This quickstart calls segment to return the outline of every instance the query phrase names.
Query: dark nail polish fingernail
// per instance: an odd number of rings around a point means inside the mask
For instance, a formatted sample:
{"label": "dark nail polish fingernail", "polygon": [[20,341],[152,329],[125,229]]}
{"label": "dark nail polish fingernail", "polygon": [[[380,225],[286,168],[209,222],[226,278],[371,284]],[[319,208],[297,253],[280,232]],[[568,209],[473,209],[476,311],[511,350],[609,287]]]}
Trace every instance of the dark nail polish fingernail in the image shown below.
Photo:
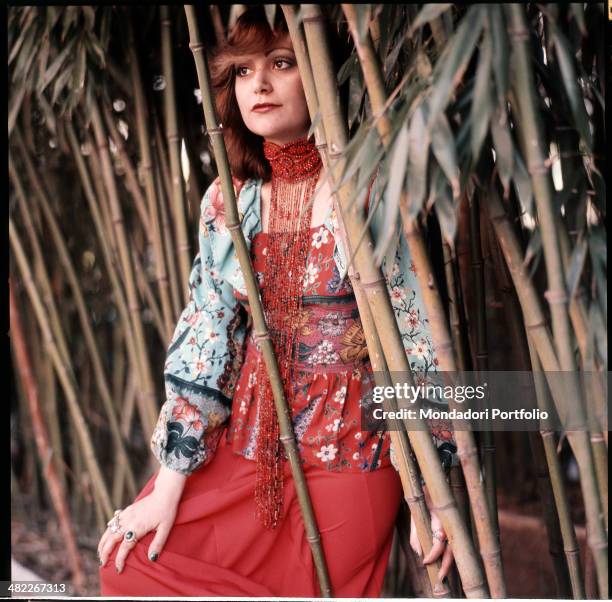
{"label": "dark nail polish fingernail", "polygon": [[114,568],[116,568],[116,572],[119,573],[122,571],[117,567]]}
{"label": "dark nail polish fingernail", "polygon": [[102,566],[103,566],[103,562],[102,559],[99,559],[99,565]]}
{"label": "dark nail polish fingernail", "polygon": [[154,562],[157,561],[158,557],[158,554],[154,552],[150,556],[150,560]]}

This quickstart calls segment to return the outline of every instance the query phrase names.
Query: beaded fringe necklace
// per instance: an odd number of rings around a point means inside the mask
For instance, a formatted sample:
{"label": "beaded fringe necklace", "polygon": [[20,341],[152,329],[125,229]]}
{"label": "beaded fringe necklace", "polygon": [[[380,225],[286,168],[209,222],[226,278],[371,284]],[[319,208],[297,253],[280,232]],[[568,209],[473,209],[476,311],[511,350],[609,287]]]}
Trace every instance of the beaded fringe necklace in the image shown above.
{"label": "beaded fringe necklace", "polygon": [[[310,225],[312,213],[312,204],[303,212],[304,207],[312,199],[321,168],[321,159],[313,141],[300,139],[282,146],[264,140],[264,154],[272,167],[271,191],[267,251],[264,270],[265,287],[262,291],[262,301],[267,325],[278,362],[285,398],[290,409],[295,364],[297,330],[302,306],[302,298],[307,257],[310,245]],[[257,519],[268,529],[275,528],[281,516],[283,499],[283,458],[278,421],[269,377],[263,359],[260,354],[256,370],[258,387],[259,431],[257,439],[255,499]]]}

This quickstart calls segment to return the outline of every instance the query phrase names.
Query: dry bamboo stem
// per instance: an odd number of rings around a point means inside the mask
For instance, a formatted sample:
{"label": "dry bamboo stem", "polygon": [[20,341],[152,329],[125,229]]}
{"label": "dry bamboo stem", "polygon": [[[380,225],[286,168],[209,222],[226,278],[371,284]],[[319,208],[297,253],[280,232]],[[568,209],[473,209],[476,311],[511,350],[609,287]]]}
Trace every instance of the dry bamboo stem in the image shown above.
{"label": "dry bamboo stem", "polygon": [[42,468],[44,479],[48,487],[53,507],[57,515],[61,533],[66,547],[67,559],[72,571],[72,578],[75,588],[79,590],[83,587],[85,580],[80,556],[63,487],[49,453],[52,449],[50,445],[48,435],[42,415],[38,389],[33,373],[21,320],[21,311],[15,297],[13,289],[9,282],[11,340],[17,360],[16,365],[25,389],[34,432],[34,437]]}
{"label": "dry bamboo stem", "polygon": [[[164,95],[165,105],[165,113],[166,135],[168,142],[172,180],[172,188],[171,203],[175,232],[176,250],[180,273],[180,281],[187,284],[190,272],[191,257],[186,218],[186,202],[183,177],[180,158],[180,149],[181,139],[179,133],[175,92],[174,71],[172,59],[171,20],[170,22],[168,7],[161,5],[162,50],[163,70],[166,81],[166,86]],[[210,9],[217,35],[219,35],[217,30],[218,24],[214,17],[217,16],[220,23],[218,7],[211,5]],[[188,303],[188,287],[184,286],[184,303]],[[221,36],[223,31],[221,24]]]}
{"label": "dry bamboo stem", "polygon": [[62,358],[60,354],[48,321],[47,316],[38,291],[34,283],[25,253],[18,232],[9,216],[9,236],[14,255],[36,315],[38,325],[42,332],[46,347],[52,360],[65,394],[70,413],[87,468],[91,475],[94,489],[106,513],[110,516],[112,512],[109,493],[96,458],[90,433],[78,403],[77,387],[72,369]]}
{"label": "dry bamboo stem", "polygon": [[128,21],[128,31],[129,35],[128,52],[133,90],[141,164],[140,168],[143,174],[153,245],[157,282],[159,289],[166,336],[163,343],[170,342],[175,324],[170,297],[169,284],[163,247],[158,204],[153,173],[152,154],[148,123],[148,112],[136,50],[131,21]]}
{"label": "dry bamboo stem", "polygon": [[167,263],[174,322],[178,321],[182,310],[184,306],[184,301],[179,292],[178,268],[176,262],[174,235],[171,226],[168,213],[168,204],[172,204],[172,191],[169,185],[170,176],[163,147],[163,141],[160,129],[156,123],[155,131],[156,135],[156,145],[158,165],[162,168],[155,171],[155,179],[157,194],[159,201],[161,217],[161,221],[164,244],[165,258]]}
{"label": "dry bamboo stem", "polygon": [[[28,153],[21,140],[17,138],[17,143],[25,163],[27,171],[53,239],[59,258],[73,295],[82,330],[95,374],[96,384],[106,413],[113,438],[116,453],[119,461],[126,464],[128,492],[133,496],[137,494],[135,479],[119,428],[117,417],[113,405],[110,388],[84,299],[80,284],[62,234],[49,203],[47,196],[43,189],[38,183],[37,175]],[[27,208],[22,208],[23,212],[27,212]]]}
{"label": "dry bamboo stem", "polygon": [[[547,378],[554,402],[561,416],[563,416],[563,403],[567,398],[579,400],[579,395],[567,390],[567,386],[560,390],[559,383],[554,377],[554,373],[559,371],[559,366],[551,338],[546,327],[546,322],[534,287],[526,271],[518,242],[495,189],[491,188],[487,197],[489,214],[517,293],[522,310],[525,327],[534,346]],[[585,431],[567,431],[568,440],[576,458],[581,474],[581,485],[589,529],[589,542],[596,563],[600,592],[607,593],[607,537],[604,530],[597,483],[593,467],[592,451],[588,435]],[[582,423],[587,424],[582,406],[578,405],[574,410],[581,413]]]}
{"label": "dry bamboo stem", "polygon": [[148,308],[151,312],[153,317],[153,322],[157,330],[161,340],[163,341],[165,337],[165,332],[162,314],[147,277],[146,271],[142,267],[142,263],[138,258],[137,251],[132,248],[131,253],[133,264],[139,268],[135,270],[137,280],[137,284],[143,300]]}
{"label": "dry bamboo stem", "polygon": [[131,194],[144,231],[147,237],[151,237],[150,221],[144,196],[133,164],[129,156],[121,135],[117,130],[117,126],[109,109],[106,105],[102,105],[102,111],[106,124],[107,129],[110,134],[124,169],[126,182],[126,187]]}
{"label": "dry bamboo stem", "polygon": [[[562,478],[552,478],[553,473],[558,476],[562,474],[554,443],[554,433],[542,431],[541,440],[537,440],[535,433],[529,433],[531,447],[534,458],[539,490],[542,502],[549,540],[549,551],[552,557],[559,598],[570,597],[567,585],[568,573],[574,599],[581,599],[585,596],[581,576],[577,542],[567,503],[566,492]],[[510,279],[492,232],[489,237],[490,251],[495,267],[495,274],[497,285],[504,298],[504,307],[511,334],[513,347],[519,370],[533,370],[535,379],[538,406],[548,412],[550,408],[549,393],[541,377],[539,360],[533,347],[529,347],[524,330],[521,311],[511,285]],[[557,540],[560,536],[562,541],[565,560],[557,555]],[[492,231],[492,223],[488,223]]]}
{"label": "dry bamboo stem", "polygon": [[458,292],[458,280],[456,277],[454,262],[449,244],[443,241],[443,253],[445,269],[445,275],[449,297],[449,321],[453,344],[453,349],[456,355],[456,362],[459,370],[466,371],[467,367],[465,356],[464,334],[465,326],[462,320],[462,313],[460,310],[460,298]]}
{"label": "dry bamboo stem", "polygon": [[245,281],[248,298],[252,313],[255,337],[260,343],[266,367],[270,378],[281,435],[280,439],[289,458],[293,478],[305,527],[307,539],[310,545],[322,595],[330,598],[332,593],[329,575],[319,532],[302,466],[288,406],[284,395],[283,386],[271,339],[268,332],[256,278],[251,264],[249,252],[241,227],[231,175],[221,128],[216,115],[206,57],[203,51],[205,45],[201,42],[194,6],[184,5],[190,37],[190,47],[193,53],[200,87],[202,94],[202,103],[207,130],[212,142],[220,177],[226,217],[226,225],[231,235]]}
{"label": "dry bamboo stem", "polygon": [[218,5],[209,5],[210,16],[212,21],[216,39],[216,43],[219,44],[225,41],[225,33],[219,9]]}
{"label": "dry bamboo stem", "polygon": [[[478,533],[482,556],[492,598],[506,598],[506,591],[498,537],[480,478],[480,469],[477,457],[477,451],[473,433],[460,427],[455,429],[455,436],[470,498],[476,519],[475,523]],[[423,240],[416,223],[412,223],[408,215],[405,199],[401,198],[400,205],[403,227],[412,259],[417,267],[417,275],[430,322],[433,340],[442,372],[456,372],[457,368],[440,295],[435,282]],[[358,34],[357,23],[353,5],[343,4],[343,9],[346,15],[362,68],[373,111],[378,117],[376,124],[383,143],[387,148],[390,142],[391,123],[383,113],[386,97],[382,72],[368,33],[361,40]]]}
{"label": "dry bamboo stem", "polygon": [[[373,256],[373,243],[357,203],[349,210],[349,203],[354,191],[354,181],[349,181],[338,191],[340,215],[346,225],[349,239],[354,245],[361,237],[362,241],[353,258],[361,286],[365,289],[369,306],[379,333],[385,333],[381,340],[386,361],[391,372],[400,372],[410,386],[414,383],[395,317],[380,269],[376,267]],[[430,491],[431,497],[450,541],[467,595],[473,597],[483,597],[488,594],[474,549],[466,527],[460,516],[426,425],[421,423],[414,426],[419,429],[409,431],[409,438]],[[333,171],[333,182],[339,182],[344,169],[345,160],[342,155],[347,143],[346,125],[341,114],[336,80],[326,40],[321,9],[318,5],[307,4],[302,6],[306,39],[312,63],[319,66],[315,83]]]}
{"label": "dry bamboo stem", "polygon": [[[486,320],[486,306],[484,269],[480,229],[480,206],[477,189],[470,199],[470,218],[472,270],[473,274],[476,312],[476,321],[475,325],[476,333],[476,363],[478,371],[489,371]],[[485,430],[482,434],[482,450],[483,454],[485,489],[496,536],[499,540],[499,530],[497,506],[496,485],[495,448],[493,434],[490,430]]]}
{"label": "dry bamboo stem", "polygon": [[[405,432],[399,426],[388,424],[392,444],[398,458],[399,472],[405,499],[410,509],[424,554],[428,553],[432,545],[432,537],[429,512],[425,500],[418,473],[418,469],[413,460],[409,441]],[[377,386],[385,386],[392,385],[375,325],[364,292],[355,278],[354,266],[350,265],[347,273],[352,284],[365,337],[369,356]],[[293,44],[309,110],[312,120],[318,111],[318,104],[312,71],[303,35],[296,23],[295,8],[289,5],[281,5]],[[450,593],[443,583],[439,583],[437,577],[440,566],[440,560],[425,567],[430,583],[431,594],[436,597],[445,597]],[[315,129],[315,138],[317,146],[322,152],[322,158],[325,171],[329,173],[329,161],[323,128],[320,123]],[[336,211],[343,243],[348,250],[350,247],[339,211]],[[389,400],[389,410],[397,409],[397,400]]]}
{"label": "dry bamboo stem", "polygon": [[140,383],[139,408],[144,432],[152,433],[157,420],[158,410],[156,406],[156,399],[147,350],[139,302],[135,286],[134,268],[131,260],[123,215],[119,199],[103,123],[96,99],[92,97],[91,101],[92,119],[96,140],[100,153],[103,175],[108,195],[123,274],[128,305],[131,315],[132,331],[139,360],[138,365],[140,377]]}

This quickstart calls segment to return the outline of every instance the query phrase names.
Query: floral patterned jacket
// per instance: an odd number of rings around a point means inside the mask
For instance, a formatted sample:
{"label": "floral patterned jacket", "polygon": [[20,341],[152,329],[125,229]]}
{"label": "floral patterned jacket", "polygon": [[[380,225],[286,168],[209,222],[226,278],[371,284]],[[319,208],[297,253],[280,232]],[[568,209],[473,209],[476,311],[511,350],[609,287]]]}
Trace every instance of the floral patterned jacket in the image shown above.
{"label": "floral patterned jacket", "polygon": [[[202,201],[198,237],[199,251],[195,258],[189,280],[189,302],[180,317],[167,352],[164,370],[166,396],[151,442],[151,449],[161,464],[183,474],[189,474],[212,459],[226,423],[231,414],[232,398],[244,357],[245,336],[248,328],[246,311],[233,295],[233,288],[246,296],[246,287],[230,233],[225,224],[225,216],[219,177],[207,189]],[[404,346],[412,369],[421,372],[435,372],[437,363],[432,343],[427,333],[427,321],[414,266],[410,258],[406,241],[398,224],[388,252],[381,265]],[[260,214],[261,179],[249,179],[243,182],[234,180],[241,226],[248,246],[253,238],[262,228]],[[329,208],[324,224],[335,239],[334,257],[341,280],[347,275],[347,256],[339,234],[338,223],[334,207]],[[457,464],[456,447],[433,435],[445,467]],[[382,212],[375,210],[370,227],[374,240],[378,240],[382,226]],[[375,181],[370,193],[370,209],[377,193]]]}

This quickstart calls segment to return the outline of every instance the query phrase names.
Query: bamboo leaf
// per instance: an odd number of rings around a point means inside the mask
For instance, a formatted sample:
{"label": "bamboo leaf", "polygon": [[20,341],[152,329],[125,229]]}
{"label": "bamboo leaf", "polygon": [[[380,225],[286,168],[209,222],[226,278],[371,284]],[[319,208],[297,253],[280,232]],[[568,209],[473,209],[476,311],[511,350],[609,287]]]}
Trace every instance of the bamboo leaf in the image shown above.
{"label": "bamboo leaf", "polygon": [[74,69],[71,89],[78,95],[82,91],[85,82],[87,67],[87,60],[86,62],[87,52],[83,36],[81,36],[76,52],[76,64]]}
{"label": "bamboo leaf", "polygon": [[403,47],[405,41],[403,37],[401,37],[396,43],[392,51],[388,55],[385,59],[384,64],[383,70],[386,75],[390,74],[392,72],[397,60],[402,47]]}
{"label": "bamboo leaf", "polygon": [[375,251],[375,259],[378,265],[386,253],[393,238],[399,210],[400,197],[404,184],[409,152],[409,138],[410,134],[408,126],[404,123],[394,141],[390,155],[390,177],[384,193],[384,209],[382,230],[383,236]]}
{"label": "bamboo leaf", "polygon": [[363,100],[364,100],[366,88],[365,83],[361,69],[357,69],[350,80],[349,87],[348,119],[349,129],[350,129],[354,121],[357,117]]}
{"label": "bamboo leaf", "polygon": [[7,64],[11,64],[17,55],[24,42],[24,39],[28,36],[33,36],[37,33],[35,31],[36,27],[32,27],[32,23],[36,15],[35,11],[31,10],[28,15],[26,22],[21,29],[19,36],[15,42],[11,50],[9,55]]}
{"label": "bamboo leaf", "polygon": [[108,50],[108,46],[110,39],[111,15],[112,8],[106,7],[98,10],[103,10],[101,21],[100,29],[100,33],[99,37],[102,48],[106,54]]}
{"label": "bamboo leaf", "polygon": [[41,48],[38,54],[38,75],[39,81],[43,77],[47,67],[50,49],[50,41],[49,36],[45,34],[42,39]]}
{"label": "bamboo leaf", "polygon": [[86,45],[91,54],[95,57],[99,65],[103,70],[106,66],[105,53],[98,39],[92,34],[88,32],[86,39]]}
{"label": "bamboo leaf", "polygon": [[450,188],[445,180],[441,189],[437,191],[433,204],[440,226],[441,232],[444,238],[454,252],[454,242],[457,230],[457,217]]}
{"label": "bamboo leaf", "polygon": [[592,135],[590,130],[588,116],[586,112],[583,95],[578,84],[578,79],[574,64],[574,59],[566,38],[559,30],[555,28],[553,38],[557,57],[565,88],[571,107],[575,125],[590,153],[593,145]]}
{"label": "bamboo leaf", "polygon": [[341,67],[338,73],[337,80],[339,86],[345,83],[348,78],[353,74],[359,62],[357,54],[352,54],[344,63]]}
{"label": "bamboo leaf", "polygon": [[488,13],[490,28],[490,36],[492,43],[493,71],[495,78],[498,102],[500,107],[505,105],[505,100],[509,87],[509,78],[510,56],[508,36],[505,23],[502,5],[489,5],[489,9]]}
{"label": "bamboo leaf", "polygon": [[10,136],[16,121],[17,116],[21,107],[23,99],[26,90],[26,86],[27,85],[23,84],[16,87],[16,91],[11,95],[9,103],[8,112],[8,132]]}
{"label": "bamboo leaf", "polygon": [[20,80],[23,81],[27,78],[27,63],[32,59],[34,52],[34,48],[38,36],[35,28],[30,28],[28,35],[25,40],[20,51],[17,54],[17,58],[11,80],[13,83]]}
{"label": "bamboo leaf", "polygon": [[71,71],[65,68],[56,79],[54,83],[51,100],[51,104],[54,105],[62,91],[65,87],[70,79],[72,75]]}
{"label": "bamboo leaf", "polygon": [[604,369],[607,368],[607,331],[606,324],[603,318],[599,305],[596,303],[591,303],[589,310],[589,317],[588,321],[589,325],[589,340],[592,341],[594,340],[597,353],[601,359],[604,365]]}
{"label": "bamboo leaf", "polygon": [[506,116],[504,112],[498,110],[491,122],[491,129],[496,157],[496,163],[500,179],[504,189],[504,198],[508,199],[509,186],[514,170],[514,147],[507,119],[501,119]]}
{"label": "bamboo leaf", "polygon": [[439,60],[434,71],[434,86],[429,101],[428,129],[434,123],[440,112],[445,110],[454,88],[458,84],[478,42],[482,28],[484,11],[487,7],[477,6],[471,6],[468,10],[454,36],[449,42],[443,55]]}
{"label": "bamboo leaf", "polygon": [[431,3],[429,4],[424,4],[411,26],[407,34],[408,38],[412,36],[416,29],[433,20],[449,9],[453,5],[450,3],[445,3],[435,4]]}
{"label": "bamboo leaf", "polygon": [[567,288],[571,299],[575,294],[575,292],[584,267],[588,246],[586,239],[580,236],[572,252],[567,275]]}
{"label": "bamboo leaf", "polygon": [[355,12],[357,21],[357,30],[359,41],[364,44],[368,31],[369,24],[371,17],[371,4],[355,4],[354,7]]}
{"label": "bamboo leaf", "polygon": [[84,5],[81,8],[83,12],[85,22],[85,26],[88,32],[92,32],[94,30],[95,22],[95,10],[92,6]]}
{"label": "bamboo leaf", "polygon": [[474,88],[470,114],[470,119],[472,124],[471,131],[471,148],[472,160],[475,165],[480,155],[480,150],[488,129],[492,111],[491,100],[491,70],[492,62],[491,35],[485,35],[480,49],[480,53]]}
{"label": "bamboo leaf", "polygon": [[[531,261],[536,258],[541,254],[542,248],[542,242],[541,238],[540,229],[536,227],[535,229],[531,231],[531,235],[529,241],[525,254],[523,265],[528,266]],[[535,263],[532,269],[532,275],[535,270],[537,266]]]}
{"label": "bamboo leaf", "polygon": [[275,4],[264,4],[265,13],[266,17],[271,30],[274,31],[275,28],[274,25],[276,15],[277,5]]}
{"label": "bamboo leaf", "polygon": [[587,31],[585,19],[584,7],[582,3],[570,3],[570,10],[575,20],[582,35],[585,36],[587,35]]}
{"label": "bamboo leaf", "polygon": [[62,32],[59,40],[63,43],[65,40],[67,32],[77,19],[78,17],[78,12],[80,7],[76,6],[67,6],[64,10],[63,14],[62,25]]}
{"label": "bamboo leaf", "polygon": [[408,204],[409,216],[412,220],[417,216],[422,206],[426,191],[427,185],[427,167],[430,141],[428,128],[427,128],[424,114],[423,105],[419,105],[414,113],[410,124],[409,135],[409,164],[407,176]]}
{"label": "bamboo leaf", "polygon": [[441,113],[431,129],[431,143],[432,151],[444,173],[448,179],[451,185],[454,199],[458,197],[460,192],[459,181],[459,171],[457,163],[457,159],[455,141],[451,128],[445,114]]}
{"label": "bamboo leaf", "polygon": [[37,88],[37,93],[41,94],[57,74],[66,59],[70,54],[76,42],[76,38],[72,38],[68,43],[53,61],[47,71],[44,78]]}
{"label": "bamboo leaf", "polygon": [[518,152],[515,147],[514,152],[514,162],[515,168],[513,172],[512,178],[515,188],[516,193],[523,211],[531,215],[533,212],[533,194],[530,177],[524,164]]}
{"label": "bamboo leaf", "polygon": [[47,6],[46,21],[45,27],[47,34],[49,34],[61,16],[61,10],[57,7],[51,6]]}

